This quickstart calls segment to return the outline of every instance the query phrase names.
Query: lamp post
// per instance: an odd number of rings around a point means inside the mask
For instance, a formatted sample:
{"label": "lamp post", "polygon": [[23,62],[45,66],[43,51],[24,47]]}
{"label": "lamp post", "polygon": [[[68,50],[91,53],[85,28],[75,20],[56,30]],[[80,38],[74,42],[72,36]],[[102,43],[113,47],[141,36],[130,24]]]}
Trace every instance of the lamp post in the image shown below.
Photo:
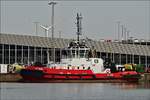
{"label": "lamp post", "polygon": [[122,29],[121,40],[122,43],[124,39],[124,25],[121,25]]}
{"label": "lamp post", "polygon": [[118,26],[118,40],[120,43],[120,21],[117,22]]}
{"label": "lamp post", "polygon": [[58,3],[51,1],[53,2],[51,2],[47,4],[52,5],[52,13],[51,20],[51,24],[52,28],[51,26],[52,38],[51,36],[52,40],[52,47],[53,49],[51,54],[53,55],[51,55],[54,63],[55,63],[55,52],[54,39],[54,6]]}
{"label": "lamp post", "polygon": [[38,26],[39,22],[34,22],[35,26],[35,33],[37,37],[38,35]]}

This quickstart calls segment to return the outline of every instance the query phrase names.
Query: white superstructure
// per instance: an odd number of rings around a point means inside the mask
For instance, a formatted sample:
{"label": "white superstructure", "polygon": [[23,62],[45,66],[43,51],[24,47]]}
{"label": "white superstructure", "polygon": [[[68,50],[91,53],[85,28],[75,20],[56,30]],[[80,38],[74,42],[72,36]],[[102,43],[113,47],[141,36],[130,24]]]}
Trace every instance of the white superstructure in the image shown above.
{"label": "white superstructure", "polygon": [[64,50],[65,52],[63,56],[62,54],[63,58],[62,57],[61,62],[58,64],[51,64],[50,67],[54,67],[60,69],[74,69],[81,70],[79,69],[83,70],[90,69],[95,73],[102,73],[104,71],[103,60],[101,58],[97,58],[95,53],[97,52],[93,49],[93,50],[87,47],[84,42],[80,43],[79,43],[75,41],[74,41],[70,43],[68,48],[65,48]]}

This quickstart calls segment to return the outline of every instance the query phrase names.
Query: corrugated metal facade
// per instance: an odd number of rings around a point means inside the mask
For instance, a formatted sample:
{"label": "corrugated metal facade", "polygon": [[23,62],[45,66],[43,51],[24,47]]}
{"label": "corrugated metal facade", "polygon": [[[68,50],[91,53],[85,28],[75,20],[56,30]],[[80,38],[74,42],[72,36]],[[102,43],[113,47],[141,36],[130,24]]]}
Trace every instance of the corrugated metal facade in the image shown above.
{"label": "corrugated metal facade", "polygon": [[[51,38],[42,37],[36,36],[23,35],[7,34],[0,34],[0,64],[7,64],[18,63],[29,64],[29,63],[38,61],[44,64],[48,63],[48,58],[50,62],[51,61],[53,60],[53,50],[53,46],[55,46],[55,53],[56,57],[55,58],[56,62],[59,62],[62,54],[63,54],[62,49],[63,48],[67,47],[69,42],[73,40],[71,39],[55,38],[53,43]],[[106,58],[110,58],[111,60],[117,64],[134,63],[139,64],[143,64],[146,66],[150,66],[150,45],[129,44],[125,44],[113,42],[103,42],[86,39],[87,46],[90,47],[94,46],[97,51],[98,58],[99,57],[100,57],[104,59]],[[48,54],[48,50],[49,52],[49,57]]]}
{"label": "corrugated metal facade", "polygon": [[[87,40],[86,43],[87,41],[87,46],[92,47],[90,46],[95,46],[96,50],[99,52],[117,53],[125,54],[129,54],[145,56],[150,56],[150,46],[143,45],[129,44],[123,44],[111,42],[105,42],[95,41],[91,41]],[[0,44],[3,44],[18,45],[28,46],[39,47],[52,48],[52,39],[50,38],[36,36],[22,35],[6,34],[0,34]],[[56,38],[54,40],[54,44],[55,48],[62,48],[67,47],[68,43],[73,40],[70,39]]]}

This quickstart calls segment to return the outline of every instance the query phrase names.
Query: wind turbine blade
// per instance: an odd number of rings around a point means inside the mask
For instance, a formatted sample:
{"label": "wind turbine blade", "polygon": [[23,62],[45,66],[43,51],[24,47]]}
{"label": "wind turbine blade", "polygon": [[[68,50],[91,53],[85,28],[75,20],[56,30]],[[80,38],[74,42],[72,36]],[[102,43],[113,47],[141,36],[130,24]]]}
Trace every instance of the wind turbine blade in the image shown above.
{"label": "wind turbine blade", "polygon": [[46,29],[46,27],[42,25],[40,25],[41,28]]}

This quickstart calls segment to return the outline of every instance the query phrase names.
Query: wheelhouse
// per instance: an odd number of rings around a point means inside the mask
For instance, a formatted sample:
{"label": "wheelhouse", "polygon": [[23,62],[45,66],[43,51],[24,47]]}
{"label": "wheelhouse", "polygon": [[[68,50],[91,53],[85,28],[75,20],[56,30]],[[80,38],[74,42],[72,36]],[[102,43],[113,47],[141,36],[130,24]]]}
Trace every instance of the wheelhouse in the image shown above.
{"label": "wheelhouse", "polygon": [[79,43],[79,42],[74,41],[70,43],[67,49],[66,47],[64,50],[63,58],[88,58],[88,53],[89,55],[90,48],[87,47],[84,42]]}

